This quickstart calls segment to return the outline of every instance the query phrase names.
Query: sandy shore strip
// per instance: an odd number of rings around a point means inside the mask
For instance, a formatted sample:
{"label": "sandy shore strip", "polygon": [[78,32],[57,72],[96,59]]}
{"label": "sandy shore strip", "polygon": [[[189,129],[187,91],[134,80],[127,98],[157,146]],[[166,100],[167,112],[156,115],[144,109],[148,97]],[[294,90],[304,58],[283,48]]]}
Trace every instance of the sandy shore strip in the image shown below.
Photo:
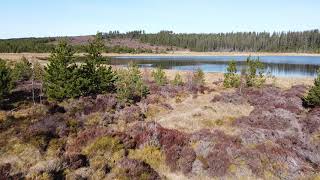
{"label": "sandy shore strip", "polygon": [[[103,53],[103,55],[108,57],[121,56],[130,56],[134,57],[141,56],[311,56],[320,57],[320,54],[302,53],[278,53],[256,52],[197,52],[181,51],[178,51],[174,52],[170,52],[163,54],[156,54],[152,53],[138,54],[122,53],[124,54],[112,53]],[[23,56],[27,58],[28,59],[44,59],[49,57],[51,53],[0,53],[0,57],[1,59],[12,60],[18,60],[22,58]],[[78,53],[76,55],[82,55],[85,53]]]}
{"label": "sandy shore strip", "polygon": [[320,54],[304,53],[277,53],[257,52],[200,52],[178,51],[176,52],[170,52],[163,54],[122,54],[112,53],[104,54],[102,55],[109,56],[315,56],[320,57]]}

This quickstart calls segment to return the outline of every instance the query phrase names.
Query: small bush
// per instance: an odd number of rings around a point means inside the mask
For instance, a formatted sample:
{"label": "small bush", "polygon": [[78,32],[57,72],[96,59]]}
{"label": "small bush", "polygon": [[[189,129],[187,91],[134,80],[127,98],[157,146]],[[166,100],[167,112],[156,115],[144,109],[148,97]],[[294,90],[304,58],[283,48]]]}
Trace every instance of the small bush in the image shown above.
{"label": "small bush", "polygon": [[120,70],[118,78],[118,80],[116,83],[117,92],[117,96],[120,101],[125,102],[132,103],[140,101],[142,97],[143,98],[146,97],[149,92],[148,88],[143,81],[141,73],[137,65],[130,63],[128,69],[126,70]]}
{"label": "small bush", "polygon": [[11,73],[10,69],[6,66],[6,62],[4,60],[0,59],[0,100],[6,95],[9,93],[12,86],[11,85]]}
{"label": "small bush", "polygon": [[39,81],[43,81],[44,76],[45,72],[43,66],[37,61],[33,63],[33,74],[34,80]]}
{"label": "small bush", "polygon": [[135,106],[133,105],[131,106],[127,106],[124,108],[119,112],[115,115],[117,116],[119,120],[122,120],[128,123],[136,121],[143,121],[145,116],[144,115],[142,112],[141,108],[139,106]]}
{"label": "small bush", "polygon": [[161,67],[156,68],[158,69],[152,71],[152,76],[157,85],[162,86],[166,84],[167,82],[167,78],[165,73]]}
{"label": "small bush", "polygon": [[124,158],[117,164],[116,168],[112,169],[112,173],[114,177],[110,178],[113,179],[130,180],[128,179],[136,180],[159,180],[161,179],[159,175],[154,169],[150,167],[150,165],[142,161],[137,160],[133,159]]}
{"label": "small bush", "polygon": [[320,106],[320,68],[318,71],[318,75],[316,79],[314,81],[314,86],[309,90],[308,94],[304,97],[303,98],[304,104],[307,106]]}
{"label": "small bush", "polygon": [[198,85],[199,86],[204,86],[205,84],[205,75],[203,71],[201,70],[203,69],[198,68],[193,74],[193,79],[192,79],[194,84]]}
{"label": "small bush", "polygon": [[28,80],[31,78],[32,74],[32,64],[24,57],[22,57],[21,61],[17,62],[14,66],[13,70],[12,71],[12,77],[13,81],[17,81]]}
{"label": "small bush", "polygon": [[180,86],[183,85],[183,81],[181,75],[178,73],[176,73],[176,74],[173,81],[172,80],[172,84],[176,86]]}
{"label": "small bush", "polygon": [[258,59],[254,59],[252,60],[249,56],[247,59],[246,65],[247,67],[245,77],[246,81],[246,85],[249,87],[260,87],[265,83],[266,79],[264,75],[264,71],[265,67],[263,63],[261,62],[260,61],[258,57]]}
{"label": "small bush", "polygon": [[232,62],[229,62],[227,69],[227,73],[224,74],[224,81],[223,83],[224,87],[229,88],[234,87],[238,87],[240,84],[240,77],[237,73],[236,75],[237,71],[236,62],[234,61],[230,61]]}

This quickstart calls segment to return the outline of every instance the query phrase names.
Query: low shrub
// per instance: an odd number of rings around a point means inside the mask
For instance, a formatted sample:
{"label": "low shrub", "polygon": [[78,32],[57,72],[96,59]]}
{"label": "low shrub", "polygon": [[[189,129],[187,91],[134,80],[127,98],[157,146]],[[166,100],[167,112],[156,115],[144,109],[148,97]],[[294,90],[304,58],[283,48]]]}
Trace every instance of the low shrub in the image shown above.
{"label": "low shrub", "polygon": [[79,168],[88,166],[89,164],[88,158],[85,155],[81,154],[67,154],[63,156],[63,161],[66,165],[68,167],[71,169],[77,169]]}
{"label": "low shrub", "polygon": [[173,81],[172,80],[172,84],[176,86],[180,86],[183,85],[183,81],[181,75],[178,73],[176,73],[176,74]]}
{"label": "low shrub", "polygon": [[11,168],[11,164],[7,163],[3,164],[1,164],[0,167],[0,177],[4,178],[5,179],[10,178],[10,173],[12,166]]}
{"label": "low shrub", "polygon": [[61,137],[66,136],[68,135],[69,131],[69,130],[66,125],[62,116],[58,115],[48,115],[50,116],[46,116],[40,120],[29,127],[28,132],[25,136],[25,139],[29,141],[34,145],[44,151],[46,150],[49,144],[52,139]]}
{"label": "low shrub", "polygon": [[86,146],[86,145],[94,140],[94,139],[105,136],[107,134],[107,130],[105,128],[101,128],[93,127],[94,128],[89,128],[80,132],[78,132],[77,137],[67,144],[66,149],[67,152],[72,153],[80,153],[82,148]]}
{"label": "low shrub", "polygon": [[158,86],[162,86],[166,84],[167,82],[167,78],[165,73],[161,67],[157,67],[159,68],[155,68],[157,69],[152,71],[152,76],[154,80]]}
{"label": "low shrub", "polygon": [[308,94],[304,97],[303,98],[304,104],[307,106],[320,106],[320,68],[318,71],[318,75],[316,79],[314,81],[314,86],[309,90]]}
{"label": "low shrub", "polygon": [[92,156],[103,154],[107,152],[114,153],[124,148],[123,144],[121,144],[120,140],[119,140],[116,138],[105,136],[106,137],[101,137],[96,140],[87,146],[83,151],[84,153],[90,157],[94,157]]}
{"label": "low shrub", "polygon": [[203,69],[198,68],[193,74],[193,83],[199,86],[204,86],[205,84],[205,75],[203,71],[201,70]]}
{"label": "low shrub", "polygon": [[206,159],[207,160],[208,170],[209,174],[212,176],[223,176],[227,173],[228,169],[231,164],[231,161],[226,150],[220,149],[215,149],[214,151],[209,153]]}
{"label": "low shrub", "polygon": [[197,70],[191,73],[188,73],[186,79],[187,79],[186,86],[187,90],[192,92],[195,93],[202,90],[205,84],[205,76],[203,71],[199,68]]}
{"label": "low shrub", "polygon": [[159,175],[154,169],[150,167],[150,165],[142,161],[132,159],[124,158],[117,164],[117,167],[112,170],[113,176],[114,176],[113,179],[117,179],[130,180],[128,179],[137,180],[146,180],[150,179],[155,180],[159,180],[161,179]]}
{"label": "low shrub", "polygon": [[137,65],[130,63],[127,70],[120,70],[118,78],[118,80],[116,83],[117,92],[117,96],[119,100],[125,103],[132,103],[140,101],[141,99],[146,97],[149,93],[149,89],[148,88],[143,81],[141,73]]}
{"label": "low shrub", "polygon": [[22,57],[22,59],[14,65],[12,72],[12,77],[13,81],[18,81],[27,80],[31,79],[32,73],[32,64],[24,57]]}
{"label": "low shrub", "polygon": [[37,61],[33,63],[33,74],[34,80],[39,81],[41,81],[42,82],[44,78],[45,70],[44,72],[44,67]]}
{"label": "low shrub", "polygon": [[4,60],[0,59],[0,100],[6,95],[9,93],[12,87],[11,80],[11,70],[6,66],[6,62]]}
{"label": "low shrub", "polygon": [[122,120],[128,123],[136,121],[143,121],[145,117],[145,116],[142,112],[141,108],[139,106],[135,106],[133,105],[131,106],[127,106],[123,109],[119,110],[121,111],[116,114],[117,115],[119,120]]}
{"label": "low shrub", "polygon": [[164,165],[165,163],[165,156],[158,147],[150,146],[146,146],[141,149],[131,150],[129,153],[129,158],[135,159],[143,161],[147,163],[152,167],[156,169],[157,169]]}
{"label": "low shrub", "polygon": [[251,57],[248,57],[246,63],[246,70],[245,74],[246,84],[248,87],[260,87],[265,83],[266,79],[264,75],[264,71],[265,67],[263,63],[259,59],[251,59]]}
{"label": "low shrub", "polygon": [[224,87],[229,88],[234,87],[238,87],[240,84],[240,77],[237,73],[236,75],[237,71],[236,62],[234,61],[230,61],[232,62],[229,62],[227,69],[227,73],[224,74],[224,81],[223,83]]}

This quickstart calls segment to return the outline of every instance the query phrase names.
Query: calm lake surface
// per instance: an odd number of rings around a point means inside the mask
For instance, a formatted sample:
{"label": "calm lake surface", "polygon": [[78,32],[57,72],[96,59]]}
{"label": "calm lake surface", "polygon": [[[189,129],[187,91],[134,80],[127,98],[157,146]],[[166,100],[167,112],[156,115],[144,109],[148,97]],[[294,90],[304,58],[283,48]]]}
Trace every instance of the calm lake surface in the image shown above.
{"label": "calm lake surface", "polygon": [[[142,67],[155,67],[160,66],[165,69],[188,70],[193,70],[199,68],[206,72],[225,72],[229,61],[234,60],[237,62],[239,69],[244,68],[247,57],[243,56],[183,56],[185,57],[177,56],[134,56],[136,57],[128,56],[122,57],[113,57],[111,61],[111,65],[126,65],[132,61],[136,63]],[[320,66],[320,56],[259,56],[260,60],[264,63],[266,67],[266,71],[272,75],[277,76],[304,77],[315,77]]]}

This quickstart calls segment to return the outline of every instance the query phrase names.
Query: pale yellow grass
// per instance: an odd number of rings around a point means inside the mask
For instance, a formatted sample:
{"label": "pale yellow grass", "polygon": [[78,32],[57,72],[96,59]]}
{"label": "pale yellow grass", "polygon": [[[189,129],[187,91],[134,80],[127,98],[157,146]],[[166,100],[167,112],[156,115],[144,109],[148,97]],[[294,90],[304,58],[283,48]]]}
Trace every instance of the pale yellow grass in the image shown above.
{"label": "pale yellow grass", "polygon": [[190,96],[184,100],[180,103],[176,103],[173,99],[168,102],[174,109],[165,113],[161,113],[157,116],[152,117],[150,120],[156,121],[164,127],[171,129],[177,129],[186,132],[194,132],[206,128],[213,129],[220,129],[230,134],[237,132],[235,128],[231,127],[230,124],[236,118],[243,116],[248,116],[253,109],[249,104],[235,105],[231,103],[220,103],[222,102],[212,103],[211,101],[214,96],[218,94],[217,92],[212,92],[214,93],[200,94],[196,99]]}
{"label": "pale yellow grass", "polygon": [[50,54],[48,53],[0,53],[0,57],[1,59],[10,60],[18,60],[22,58],[22,57],[26,57],[26,58],[31,60],[36,59],[40,59],[49,57]]}

